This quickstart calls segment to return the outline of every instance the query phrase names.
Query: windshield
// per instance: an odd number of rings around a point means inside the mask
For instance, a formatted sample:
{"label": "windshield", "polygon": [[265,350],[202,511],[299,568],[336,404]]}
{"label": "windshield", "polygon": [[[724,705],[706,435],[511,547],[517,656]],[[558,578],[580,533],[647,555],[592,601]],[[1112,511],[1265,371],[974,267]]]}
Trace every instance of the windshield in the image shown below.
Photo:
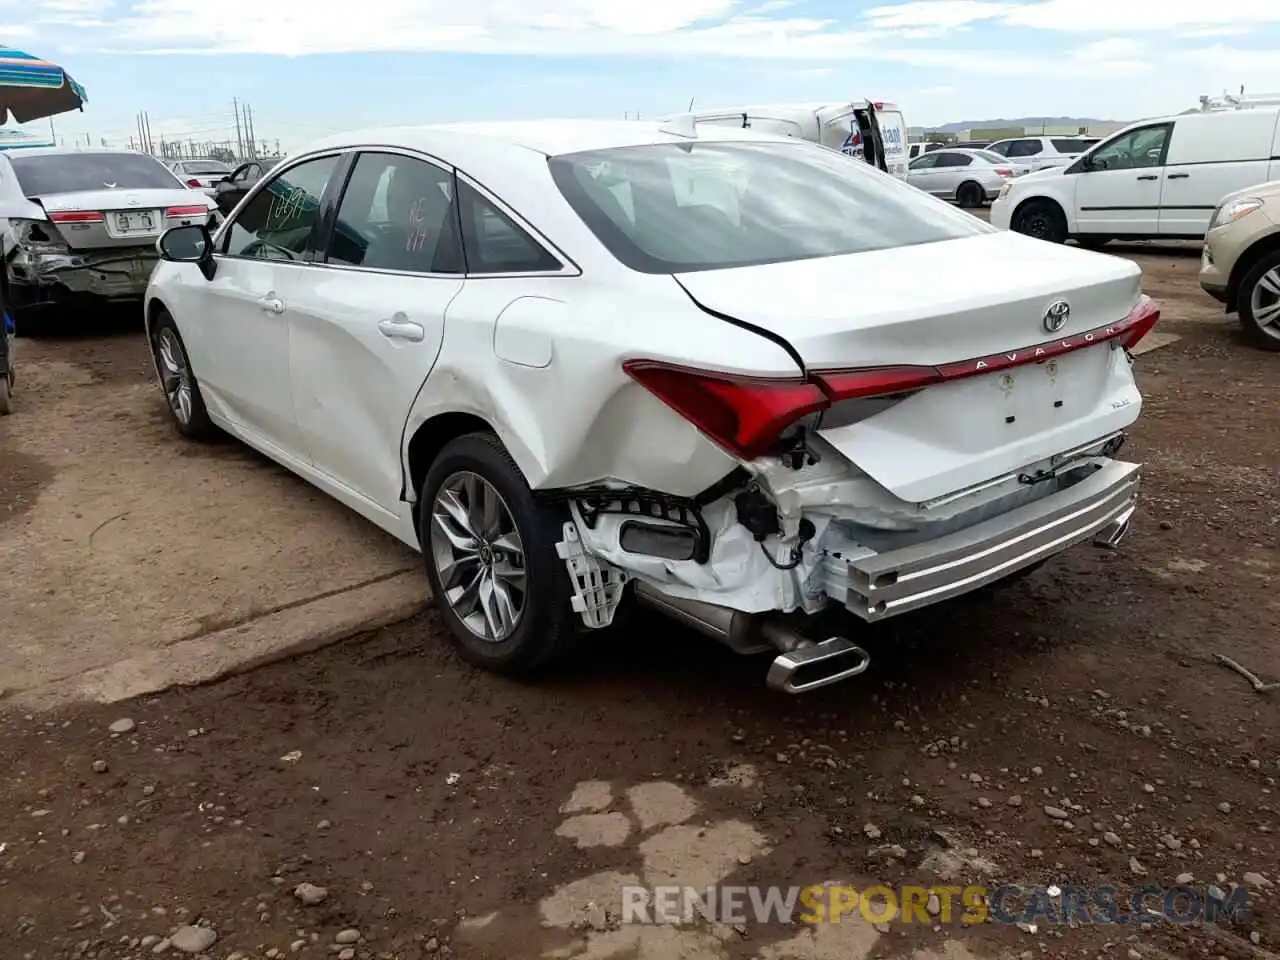
{"label": "windshield", "polygon": [[226,165],[213,161],[182,161],[182,167],[183,171],[190,174],[205,175],[229,175],[231,171]]}
{"label": "windshield", "polygon": [[21,156],[10,154],[9,159],[24,194],[28,196],[119,188],[124,189],[169,188],[181,187],[174,174],[159,161],[147,155],[124,153],[50,154]]}
{"label": "windshield", "polygon": [[994,232],[995,228],[839,152],[800,141],[793,143],[716,142],[648,145],[562,155],[549,160],[552,176],[570,205],[611,253],[630,268],[647,273],[677,273],[807,259],[936,242]]}

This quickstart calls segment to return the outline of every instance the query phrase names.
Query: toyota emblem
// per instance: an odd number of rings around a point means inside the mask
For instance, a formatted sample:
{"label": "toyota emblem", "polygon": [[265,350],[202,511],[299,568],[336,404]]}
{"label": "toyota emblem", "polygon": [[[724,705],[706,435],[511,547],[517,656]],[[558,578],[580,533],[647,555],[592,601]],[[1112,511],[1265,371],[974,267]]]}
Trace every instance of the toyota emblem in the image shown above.
{"label": "toyota emblem", "polygon": [[1070,317],[1071,309],[1069,304],[1064,300],[1060,300],[1051,304],[1045,311],[1043,318],[1043,325],[1045,330],[1050,333],[1055,333],[1061,330],[1067,323]]}

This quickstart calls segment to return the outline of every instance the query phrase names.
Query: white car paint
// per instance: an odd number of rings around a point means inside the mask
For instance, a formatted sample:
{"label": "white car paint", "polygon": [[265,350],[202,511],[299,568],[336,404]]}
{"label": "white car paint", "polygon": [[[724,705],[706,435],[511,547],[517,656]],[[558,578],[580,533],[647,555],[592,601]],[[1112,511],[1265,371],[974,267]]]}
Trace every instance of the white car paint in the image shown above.
{"label": "white car paint", "polygon": [[[835,605],[871,621],[975,589],[1097,535],[1117,542],[1133,510],[1139,467],[1112,459],[1116,441],[1142,409],[1126,350],[1155,320],[1133,263],[1001,232],[880,172],[803,142],[744,129],[700,127],[691,138],[645,122],[550,121],[374,130],[329,137],[294,156],[255,187],[212,238],[220,251],[257,197],[313,159],[387,150],[457,170],[455,192],[471,188],[549,253],[549,267],[516,273],[408,273],[303,260],[258,260],[215,253],[210,281],[197,263],[161,262],[147,291],[149,331],[160,305],[175,318],[211,419],[417,549],[415,443],[465,416],[489,425],[532,490],[566,495],[575,528],[558,547],[572,569],[594,571],[609,583],[635,582],[651,602],[742,614],[817,613]],[[835,181],[880,201],[848,229],[869,246],[859,252],[708,269],[642,269],[604,241],[561,191],[548,166],[576,153],[636,147],[735,163],[733,176],[755,177],[747,147],[806,166],[805,191]],[[673,365],[684,390],[691,375],[731,378],[759,404],[786,393],[811,399],[816,413],[783,429],[790,452],[773,445],[748,454],[708,422],[705,387],[693,415],[648,379],[653,364]],[[602,488],[696,501],[711,538],[707,562],[637,553],[622,546],[623,513],[583,522],[589,494]],[[757,537],[744,522],[738,495],[763,498],[779,528]],[[610,621],[614,600],[578,596],[588,626]],[[589,168],[598,190],[626,193],[607,162]],[[713,198],[688,224],[719,224]],[[701,183],[733,193],[715,170]],[[794,223],[787,242],[810,242]],[[772,640],[785,660],[795,643]]]}
{"label": "white car paint", "polygon": [[1064,234],[1052,239],[1203,239],[1214,211],[1228,193],[1280,178],[1280,108],[1268,108],[1189,114],[1139,121],[1115,133],[1066,166],[1048,169],[1019,178],[1004,188],[992,208],[991,223],[1003,229],[1029,229],[1031,203],[1060,216]]}

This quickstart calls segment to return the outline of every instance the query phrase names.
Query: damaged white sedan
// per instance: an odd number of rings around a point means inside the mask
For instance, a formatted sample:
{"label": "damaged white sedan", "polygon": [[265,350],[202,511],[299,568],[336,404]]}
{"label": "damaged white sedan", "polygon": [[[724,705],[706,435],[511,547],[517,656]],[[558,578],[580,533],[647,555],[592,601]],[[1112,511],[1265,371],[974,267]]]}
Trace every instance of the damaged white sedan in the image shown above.
{"label": "damaged white sedan", "polygon": [[509,673],[540,667],[613,622],[625,600],[654,606],[741,652],[775,651],[769,684],[796,693],[862,673],[869,657],[831,624],[879,621],[1023,573],[1077,543],[1118,544],[1135,508],[1141,467],[1115,458],[1141,407],[1128,352],[1159,320],[1134,263],[1001,231],[841,154],[809,143],[723,127],[698,127],[689,118],[668,122],[552,122],[386,129],[331,137],[288,159],[252,190],[213,236],[200,224],[169,230],[147,294],[146,321],[157,372],[179,432],[199,439],[223,429],[272,457],[423,553],[437,606],[469,660]]}

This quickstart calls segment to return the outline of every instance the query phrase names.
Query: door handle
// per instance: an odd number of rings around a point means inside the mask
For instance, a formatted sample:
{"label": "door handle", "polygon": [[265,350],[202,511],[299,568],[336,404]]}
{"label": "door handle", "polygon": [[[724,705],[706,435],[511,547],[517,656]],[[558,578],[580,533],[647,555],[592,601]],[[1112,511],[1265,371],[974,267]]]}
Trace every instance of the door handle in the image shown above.
{"label": "door handle", "polygon": [[413,342],[421,342],[425,337],[425,330],[423,326],[417,323],[398,319],[388,319],[378,322],[378,330],[384,336],[390,339],[401,339]]}
{"label": "door handle", "polygon": [[1154,181],[1158,179],[1158,175],[1139,175],[1136,180],[1143,181]]}
{"label": "door handle", "polygon": [[278,298],[269,296],[261,298],[258,302],[262,311],[274,314],[281,314],[285,311],[285,306],[282,300]]}
{"label": "door handle", "polygon": [[1189,178],[1190,175],[1187,173],[1173,173],[1168,175],[1168,179],[1184,179]]}

